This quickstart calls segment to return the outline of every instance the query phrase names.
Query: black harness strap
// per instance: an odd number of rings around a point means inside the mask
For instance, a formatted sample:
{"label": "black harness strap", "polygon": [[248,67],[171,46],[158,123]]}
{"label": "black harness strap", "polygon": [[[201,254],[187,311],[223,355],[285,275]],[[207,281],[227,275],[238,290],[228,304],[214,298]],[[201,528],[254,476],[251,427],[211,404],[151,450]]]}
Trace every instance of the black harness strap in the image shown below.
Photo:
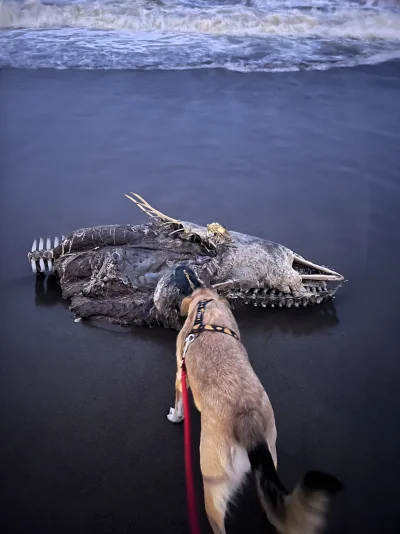
{"label": "black harness strap", "polygon": [[211,299],[207,300],[203,300],[198,303],[196,317],[194,324],[190,333],[196,336],[205,331],[216,332],[222,333],[233,337],[239,341],[239,336],[235,332],[228,328],[223,326],[207,324],[203,324],[204,313],[207,304],[213,300]]}

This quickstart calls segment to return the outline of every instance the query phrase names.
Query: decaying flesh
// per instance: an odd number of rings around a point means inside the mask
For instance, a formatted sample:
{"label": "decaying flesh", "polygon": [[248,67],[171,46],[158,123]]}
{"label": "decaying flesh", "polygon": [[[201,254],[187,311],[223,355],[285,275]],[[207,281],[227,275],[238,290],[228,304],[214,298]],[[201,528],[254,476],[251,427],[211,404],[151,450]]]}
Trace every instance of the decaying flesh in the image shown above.
{"label": "decaying flesh", "polygon": [[144,199],[133,193],[127,196],[152,218],[152,222],[136,226],[126,225],[100,226],[73,231],[60,241],[56,237],[52,248],[50,238],[35,241],[28,256],[33,272],[41,274],[54,271],[60,282],[63,297],[71,302],[71,310],[78,319],[106,319],[114,324],[159,326],[180,329],[179,304],[182,297],[173,277],[177,266],[189,266],[204,286],[211,286],[228,299],[233,306],[245,304],[263,307],[295,307],[319,304],[334,297],[344,277],[325,267],[312,263],[280,244],[236,232],[229,232],[217,222],[204,227],[167,217],[150,206]]}

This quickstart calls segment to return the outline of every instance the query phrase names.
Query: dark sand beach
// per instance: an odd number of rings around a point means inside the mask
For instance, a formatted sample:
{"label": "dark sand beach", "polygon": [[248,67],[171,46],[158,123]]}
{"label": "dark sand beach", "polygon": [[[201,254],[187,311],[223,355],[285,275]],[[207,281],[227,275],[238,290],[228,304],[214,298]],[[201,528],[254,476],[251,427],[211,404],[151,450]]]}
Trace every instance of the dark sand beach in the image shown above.
{"label": "dark sand beach", "polygon": [[[277,419],[279,474],[291,489],[308,469],[319,468],[339,476],[347,488],[334,502],[327,533],[396,533],[399,524],[400,354],[398,337],[400,172],[400,63],[388,63],[376,66],[308,72],[243,74],[216,70],[179,72],[0,70],[0,219],[1,362],[0,369],[2,482],[0,528],[5,534],[34,533],[187,533],[182,426],[171,425],[165,418],[174,397],[175,331],[138,328],[125,333],[74,322],[54,283],[50,282],[46,293],[31,273],[26,255],[34,238],[58,235],[86,225],[145,222],[145,217],[122,194],[134,190],[168,215],[204,224],[217,220],[229,228],[280,242],[305,256],[345,274],[347,280],[333,304],[311,309],[244,309],[236,314],[252,364],[270,395]],[[232,508],[227,523],[228,534],[271,532],[250,481]],[[193,411],[197,491],[203,533],[210,532],[204,513],[201,480],[198,465],[199,415]]]}

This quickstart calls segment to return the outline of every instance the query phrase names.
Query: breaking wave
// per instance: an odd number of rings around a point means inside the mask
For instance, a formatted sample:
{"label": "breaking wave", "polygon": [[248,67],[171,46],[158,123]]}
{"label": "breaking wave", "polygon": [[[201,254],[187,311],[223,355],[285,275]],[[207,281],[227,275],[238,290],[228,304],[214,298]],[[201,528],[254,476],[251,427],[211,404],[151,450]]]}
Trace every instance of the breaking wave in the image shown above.
{"label": "breaking wave", "polygon": [[349,65],[367,62],[377,58],[398,58],[400,49],[400,0],[367,0],[363,1],[317,0],[68,0],[43,1],[35,0],[20,1],[0,0],[0,65],[20,67],[97,68],[173,68],[222,67],[240,70],[292,70],[298,68],[326,68],[333,65]]}

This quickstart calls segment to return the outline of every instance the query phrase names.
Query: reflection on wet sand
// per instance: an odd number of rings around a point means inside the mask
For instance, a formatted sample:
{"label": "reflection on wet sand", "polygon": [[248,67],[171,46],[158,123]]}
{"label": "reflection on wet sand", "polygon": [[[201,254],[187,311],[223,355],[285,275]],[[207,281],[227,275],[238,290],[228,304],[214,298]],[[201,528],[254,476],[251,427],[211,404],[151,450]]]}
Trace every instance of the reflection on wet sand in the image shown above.
{"label": "reflection on wet sand", "polygon": [[64,299],[62,297],[61,287],[60,286],[57,277],[54,275],[47,276],[43,275],[37,275],[35,279],[35,306],[50,307],[60,304],[68,306],[68,302]]}

